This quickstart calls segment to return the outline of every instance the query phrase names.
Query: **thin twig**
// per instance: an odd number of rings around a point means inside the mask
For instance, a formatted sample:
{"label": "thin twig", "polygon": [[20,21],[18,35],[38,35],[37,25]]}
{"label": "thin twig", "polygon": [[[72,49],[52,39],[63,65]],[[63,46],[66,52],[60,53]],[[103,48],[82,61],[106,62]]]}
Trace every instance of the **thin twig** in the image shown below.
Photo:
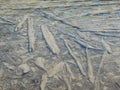
{"label": "thin twig", "polygon": [[33,28],[33,19],[29,17],[28,20],[28,44],[29,48],[28,46],[28,51],[31,52],[34,50],[35,39],[34,32],[35,32]]}
{"label": "thin twig", "polygon": [[82,75],[85,76],[86,74],[84,70],[83,69],[82,64],[78,61],[79,59],[74,55],[67,42],[65,39],[63,39],[66,47],[67,47],[68,50],[71,56],[72,56],[76,63]]}
{"label": "thin twig", "polygon": [[29,14],[28,14],[24,16],[22,20],[18,23],[14,31],[17,31],[22,28],[22,26],[25,22],[25,20],[26,22],[29,16]]}
{"label": "thin twig", "polygon": [[86,48],[86,55],[88,66],[88,74],[89,80],[93,83],[94,83],[94,79],[95,79],[93,71],[93,67],[92,66],[90,58],[89,60],[88,52],[88,48]]}
{"label": "thin twig", "polygon": [[95,81],[95,90],[99,90],[99,76],[101,69],[103,65],[103,63],[106,57],[107,53],[107,51],[105,51],[102,57],[102,59],[99,66],[96,76]]}
{"label": "thin twig", "polygon": [[103,45],[103,47],[108,53],[112,53],[112,50],[109,44],[103,39],[101,40],[103,41],[101,41]]}

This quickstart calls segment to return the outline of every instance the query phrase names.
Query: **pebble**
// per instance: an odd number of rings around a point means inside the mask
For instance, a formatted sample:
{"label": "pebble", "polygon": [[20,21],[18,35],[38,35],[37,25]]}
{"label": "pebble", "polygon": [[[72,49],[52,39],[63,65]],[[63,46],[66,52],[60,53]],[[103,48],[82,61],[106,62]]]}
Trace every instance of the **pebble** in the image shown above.
{"label": "pebble", "polygon": [[39,67],[44,68],[44,65],[45,59],[41,57],[38,57],[35,61],[34,63]]}
{"label": "pebble", "polygon": [[28,64],[21,64],[18,68],[22,69],[23,71],[23,73],[27,73],[31,71],[31,69]]}

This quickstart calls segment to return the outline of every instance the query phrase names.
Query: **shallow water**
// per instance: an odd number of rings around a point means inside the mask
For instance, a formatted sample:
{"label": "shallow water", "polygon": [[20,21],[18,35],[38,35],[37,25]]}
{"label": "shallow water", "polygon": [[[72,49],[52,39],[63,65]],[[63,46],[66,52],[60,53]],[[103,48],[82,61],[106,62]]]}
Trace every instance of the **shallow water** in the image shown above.
{"label": "shallow water", "polygon": [[119,0],[113,1],[108,0],[104,1],[100,0],[70,0],[54,1],[46,0],[48,1],[30,0],[23,0],[20,2],[17,0],[1,0],[0,3],[0,63],[0,90],[62,90],[119,90],[120,88],[120,34],[120,4]]}

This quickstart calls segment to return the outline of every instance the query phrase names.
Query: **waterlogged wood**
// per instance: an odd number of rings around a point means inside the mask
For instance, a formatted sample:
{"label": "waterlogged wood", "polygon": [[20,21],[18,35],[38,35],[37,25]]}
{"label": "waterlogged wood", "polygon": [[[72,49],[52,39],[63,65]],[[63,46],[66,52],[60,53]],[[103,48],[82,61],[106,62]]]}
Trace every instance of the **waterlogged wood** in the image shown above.
{"label": "waterlogged wood", "polygon": [[[87,43],[87,41],[83,40],[85,39],[81,40],[74,35],[70,33],[64,32],[61,31],[61,33],[65,34],[63,35],[68,35],[70,37],[78,44],[84,47],[85,48],[89,48],[90,49],[103,51],[103,49],[94,47]],[[79,32],[78,34],[80,35]]]}
{"label": "waterlogged wood", "polygon": [[106,50],[103,55],[100,63],[99,66],[96,76],[97,77],[100,73],[101,69],[105,59],[106,59],[107,55],[107,54]]}
{"label": "waterlogged wood", "polygon": [[41,68],[45,69],[44,62],[45,64],[45,62],[44,58],[40,57],[38,57],[35,61],[34,63],[39,67],[41,67]]}
{"label": "waterlogged wood", "polygon": [[120,9],[120,8],[113,8],[106,10],[107,9],[101,10],[97,10],[92,12],[91,15],[95,15],[102,14],[110,13],[114,11],[119,11]]}
{"label": "waterlogged wood", "polygon": [[[119,77],[114,75],[113,73],[108,73],[107,76],[108,80],[115,86],[118,88],[120,88],[119,79],[120,81],[120,75]],[[117,78],[116,79],[116,77],[117,77]]]}
{"label": "waterlogged wood", "polygon": [[115,11],[119,11],[120,9],[120,8],[108,8],[110,9],[105,9],[101,10],[103,9],[93,11],[88,13],[83,14],[80,16],[93,15],[106,14],[108,13],[108,14]]}
{"label": "waterlogged wood", "polygon": [[60,87],[52,88],[52,87],[49,89],[54,90],[66,90],[66,87],[61,86]]}
{"label": "waterlogged wood", "polygon": [[8,64],[10,63],[3,62],[4,65],[9,69],[14,70],[15,68],[15,66]]}
{"label": "waterlogged wood", "polygon": [[[38,8],[56,8],[61,7],[66,8],[64,7],[69,7],[73,6],[74,7],[75,6],[77,7],[80,6],[78,7],[83,6],[94,6],[101,5],[99,6],[104,5],[119,5],[120,3],[119,1],[112,1],[106,2],[108,1],[100,2],[82,2],[78,1],[76,4],[74,1],[64,1],[64,4],[63,1],[38,1],[32,2],[34,1],[30,2],[31,1],[27,2],[9,2],[5,3],[7,2],[3,3],[5,2],[0,3],[1,9],[20,9],[24,8],[24,10],[27,9],[34,7],[36,7],[33,9]],[[23,7],[20,7],[21,4]],[[5,6],[7,7],[4,7]]]}
{"label": "waterlogged wood", "polygon": [[[113,37],[120,38],[120,37],[119,33],[120,35],[120,31],[115,35],[107,33],[103,33],[97,32],[94,34],[106,37]],[[116,29],[115,32],[117,32]],[[117,34],[118,34],[118,35],[117,36]]]}
{"label": "waterlogged wood", "polygon": [[93,71],[93,66],[92,68],[91,60],[89,58],[88,52],[88,48],[86,48],[86,55],[88,66],[88,74],[89,80],[93,83],[94,83],[94,79],[95,79]]}
{"label": "waterlogged wood", "polygon": [[44,74],[43,73],[41,82],[40,87],[41,89],[39,90],[47,90],[45,89],[46,85],[47,81],[48,81],[47,74]]}
{"label": "waterlogged wood", "polygon": [[29,14],[28,14],[24,16],[22,20],[18,23],[14,31],[17,31],[22,28],[22,27],[25,22],[25,20],[26,22],[29,16]]}
{"label": "waterlogged wood", "polygon": [[69,65],[66,63],[65,65],[67,70],[69,73],[72,79],[75,79],[75,77]]}
{"label": "waterlogged wood", "polygon": [[120,76],[113,76],[111,79],[114,81],[120,80]]}
{"label": "waterlogged wood", "polygon": [[96,50],[104,51],[102,50],[104,49],[94,47],[89,44],[87,44],[87,42],[82,40],[74,39],[73,38],[74,41],[85,48]]}
{"label": "waterlogged wood", "polygon": [[104,90],[108,90],[108,87],[104,86],[103,89]]}
{"label": "waterlogged wood", "polygon": [[84,86],[79,82],[75,84],[76,86],[80,87]]}
{"label": "waterlogged wood", "polygon": [[46,18],[52,21],[56,21],[65,25],[69,26],[73,28],[78,29],[80,30],[81,28],[72,24],[70,24],[70,23],[65,21],[65,20],[60,19],[57,17],[52,15],[52,16],[49,14],[41,10],[41,12],[45,18]]}
{"label": "waterlogged wood", "polygon": [[[35,0],[22,0],[18,2],[18,0],[0,0],[0,5],[1,14],[4,20],[0,19],[0,31],[1,35],[0,40],[0,52],[1,50],[0,56],[1,62],[0,67],[3,71],[0,70],[0,90],[7,89],[14,90],[18,89],[37,90],[37,89],[42,90],[75,90],[80,90],[78,89],[86,90],[90,90],[88,89],[94,90],[94,85],[96,90],[100,90],[103,89],[107,90],[112,89],[119,89],[120,85],[119,82],[120,78],[118,74],[119,74],[120,59],[119,46],[120,46],[119,39],[119,31],[120,33],[119,26],[119,6],[120,2],[109,1],[105,1],[100,2],[95,0],[89,1],[83,0],[86,2],[79,2],[82,0],[65,0],[57,1],[51,0],[47,1]],[[51,30],[48,31],[52,33],[53,38],[57,40],[55,45],[59,45],[60,53],[54,56],[49,55],[49,51],[46,50],[47,45],[50,49],[50,47],[46,41],[46,45],[43,43],[47,40],[42,40],[41,34],[44,36],[42,32],[39,32],[39,21],[42,26],[48,21],[47,25],[52,26]],[[27,24],[30,17],[34,18],[34,27],[36,40],[34,46],[34,53],[27,53],[28,50],[26,45],[31,44],[28,40],[28,29],[24,28]],[[106,51],[106,58],[104,58],[102,66],[101,65],[100,59],[102,56],[103,51]],[[86,55],[82,55],[82,59],[80,53],[85,53],[85,48],[90,49],[87,55],[87,59],[85,61]],[[101,46],[102,43],[99,41],[101,37],[105,37],[105,41],[106,45]],[[62,36],[66,38],[68,47],[64,47],[65,43],[61,41]],[[108,49],[104,49],[107,45],[111,47],[112,53],[108,54]],[[23,19],[28,12],[28,17],[24,21]],[[17,33],[12,31],[18,26]],[[111,72],[114,76],[109,76],[107,72]],[[97,68],[100,67],[106,72],[103,72]],[[81,74],[82,69],[84,69],[83,72],[86,75]],[[63,61],[64,65],[58,65]],[[107,68],[103,68],[103,64],[107,66]],[[27,66],[22,65],[26,64],[29,66],[27,71]],[[65,77],[60,79],[59,75]],[[92,77],[90,76],[95,77],[95,83]],[[82,47],[84,51],[79,51]],[[99,71],[99,75],[96,75],[97,71]],[[85,38],[87,34],[89,37]],[[50,67],[52,68],[46,68],[46,66]],[[91,67],[95,65],[95,68]],[[1,2],[6,2],[2,4]],[[79,30],[80,34],[77,32]],[[91,36],[92,42],[90,39]],[[6,62],[7,64],[2,63]],[[76,41],[80,41],[79,43]],[[99,50],[95,49],[98,48]]]}
{"label": "waterlogged wood", "polygon": [[2,46],[6,45],[4,46],[9,45],[15,45],[16,43],[16,45],[20,43],[25,43],[27,41],[25,40],[18,40],[10,41],[12,40],[8,41],[2,41],[0,42],[0,46]]}
{"label": "waterlogged wood", "polygon": [[[5,24],[3,23],[10,24],[16,24],[11,21],[5,18],[0,16],[0,25],[2,23]],[[2,21],[3,22],[1,22],[1,21]]]}
{"label": "waterlogged wood", "polygon": [[59,72],[63,70],[64,66],[64,62],[61,62],[55,65],[54,66],[54,67],[47,71],[48,77],[52,77],[58,73]]}
{"label": "waterlogged wood", "polygon": [[33,19],[29,17],[28,20],[28,51],[30,52],[34,51],[35,38],[34,34],[35,32],[33,24]]}
{"label": "waterlogged wood", "polygon": [[103,39],[102,38],[102,43],[104,48],[108,53],[112,53],[112,51],[110,45]]}
{"label": "waterlogged wood", "polygon": [[89,49],[90,47],[90,49],[101,50],[100,48],[96,48],[92,46],[89,44],[87,44],[89,43],[85,40],[90,38],[85,38],[87,37],[81,34],[83,33],[80,33],[80,31],[77,31],[77,35],[78,34],[80,38],[84,38],[86,39],[80,39],[78,38],[74,39],[74,41],[84,47]]}
{"label": "waterlogged wood", "polygon": [[57,56],[60,52],[60,50],[57,44],[56,43],[54,36],[52,34],[48,29],[46,25],[42,25],[41,27],[42,33],[46,42],[48,45],[53,54],[57,54]]}
{"label": "waterlogged wood", "polygon": [[15,24],[7,22],[0,22],[0,25],[15,25]]}
{"label": "waterlogged wood", "polygon": [[86,48],[94,49],[94,47],[80,40],[78,40],[74,39],[74,41]]}
{"label": "waterlogged wood", "polygon": [[107,55],[107,51],[105,51],[103,55],[100,63],[99,66],[96,76],[94,86],[95,84],[95,90],[99,90],[100,86],[99,75],[102,67],[105,59],[106,59]]}
{"label": "waterlogged wood", "polygon": [[0,69],[0,78],[3,77],[4,73],[4,70],[2,69]]}
{"label": "waterlogged wood", "polygon": [[67,77],[63,76],[63,79],[67,87],[67,90],[72,90],[71,86],[70,81]]}
{"label": "waterlogged wood", "polygon": [[65,39],[63,39],[66,47],[67,47],[68,50],[71,56],[72,56],[75,61],[75,62],[77,65],[82,75],[85,76],[86,74],[83,68],[81,62],[80,64],[79,60],[73,53],[69,46],[69,45]]}

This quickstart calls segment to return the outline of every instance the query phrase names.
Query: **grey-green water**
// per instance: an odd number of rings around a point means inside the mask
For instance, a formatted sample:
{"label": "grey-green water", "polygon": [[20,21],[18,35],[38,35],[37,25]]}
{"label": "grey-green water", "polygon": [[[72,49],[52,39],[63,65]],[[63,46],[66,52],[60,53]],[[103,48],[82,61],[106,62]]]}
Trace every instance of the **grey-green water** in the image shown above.
{"label": "grey-green water", "polygon": [[119,90],[120,88],[120,34],[120,4],[119,0],[113,1],[104,0],[106,1],[98,0],[72,0],[52,1],[48,0],[44,1],[34,0],[22,0],[21,2],[17,0],[1,0],[0,3],[0,90]]}

